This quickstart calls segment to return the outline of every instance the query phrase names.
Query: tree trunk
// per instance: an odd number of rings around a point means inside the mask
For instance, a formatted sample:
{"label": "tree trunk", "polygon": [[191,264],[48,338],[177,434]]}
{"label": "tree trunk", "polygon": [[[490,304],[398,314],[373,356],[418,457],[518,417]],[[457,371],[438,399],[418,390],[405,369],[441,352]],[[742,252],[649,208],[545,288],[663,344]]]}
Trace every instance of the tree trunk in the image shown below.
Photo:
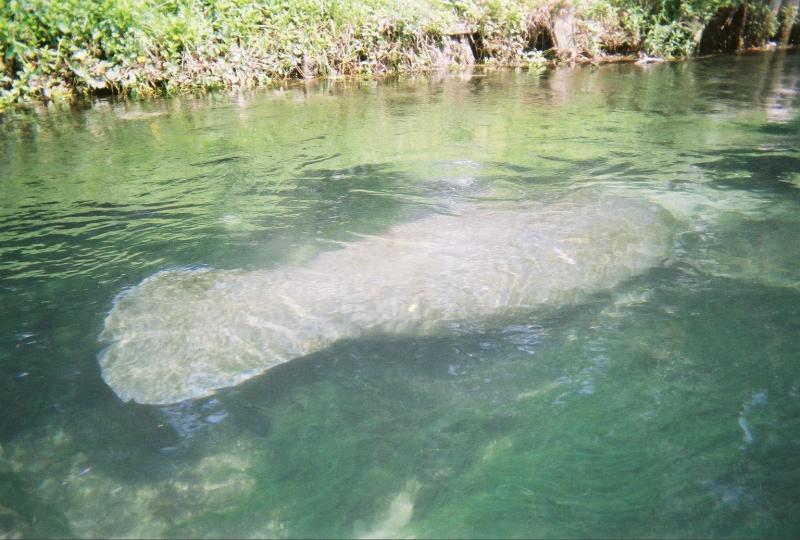
{"label": "tree trunk", "polygon": [[743,47],[745,30],[748,14],[746,4],[742,4],[737,7],[730,6],[721,8],[707,24],[702,33],[698,51],[702,54],[717,52],[734,52]]}
{"label": "tree trunk", "polygon": [[565,5],[558,10],[553,19],[552,32],[556,50],[559,58],[573,60],[577,54],[575,35],[575,19],[572,7],[569,3],[565,3]]}

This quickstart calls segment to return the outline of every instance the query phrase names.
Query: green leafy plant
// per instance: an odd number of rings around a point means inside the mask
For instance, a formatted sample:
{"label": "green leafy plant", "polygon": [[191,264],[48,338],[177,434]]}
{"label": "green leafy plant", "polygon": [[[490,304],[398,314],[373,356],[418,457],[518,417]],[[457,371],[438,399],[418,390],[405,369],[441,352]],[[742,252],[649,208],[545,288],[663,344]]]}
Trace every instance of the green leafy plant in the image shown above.
{"label": "green leafy plant", "polygon": [[[0,0],[0,108],[19,101],[68,99],[72,96],[104,92],[137,96],[238,86],[252,86],[289,78],[325,76],[379,77],[392,73],[418,72],[472,62],[473,52],[485,64],[543,69],[546,55],[552,55],[552,17],[561,9],[573,10],[575,20],[575,50],[571,58],[591,59],[608,53],[641,51],[664,57],[688,56],[695,52],[702,28],[719,10],[747,4],[749,13],[746,42],[757,43],[778,32],[778,16],[760,0],[470,0]],[[469,41],[472,52],[465,52],[460,36],[449,36],[455,27]],[[796,12],[780,16],[790,28]]]}

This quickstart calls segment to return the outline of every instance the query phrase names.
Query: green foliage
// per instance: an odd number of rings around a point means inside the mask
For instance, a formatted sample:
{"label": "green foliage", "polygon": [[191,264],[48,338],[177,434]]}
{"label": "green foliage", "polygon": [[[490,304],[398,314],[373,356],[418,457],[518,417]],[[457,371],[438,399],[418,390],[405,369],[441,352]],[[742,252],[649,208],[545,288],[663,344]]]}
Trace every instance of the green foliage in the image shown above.
{"label": "green foliage", "polygon": [[[576,0],[570,2],[553,0],[0,0],[0,108],[12,102],[36,99],[57,100],[77,94],[104,92],[141,96],[184,90],[258,85],[281,79],[305,76],[374,76],[431,69],[470,61],[447,35],[455,25],[467,30],[480,62],[541,68],[546,51],[537,50],[552,25],[552,14],[566,5],[573,5],[576,18],[576,42],[572,57],[592,58],[607,52],[643,50],[649,54],[670,57],[689,56],[696,48],[703,25],[721,8],[740,5],[744,0]],[[764,1],[748,0],[751,15],[746,42],[755,43],[777,32],[777,20]]]}
{"label": "green foliage", "polygon": [[642,49],[649,54],[666,57],[683,57],[692,55],[696,52],[703,29],[716,14],[723,10],[728,10],[732,13],[742,5],[747,9],[747,23],[742,37],[746,46],[758,46],[763,44],[778,32],[778,19],[770,7],[770,2],[762,0],[610,0],[624,14],[623,25],[632,33],[638,34],[641,38]]}
{"label": "green foliage", "polygon": [[645,52],[651,55],[670,58],[677,57],[688,56],[692,54],[696,46],[695,33],[690,25],[681,21],[673,21],[666,24],[653,24],[647,33],[644,43]]}
{"label": "green foliage", "polygon": [[756,3],[749,3],[748,25],[745,30],[744,40],[747,44],[757,46],[762,44],[779,31],[778,17],[778,12],[773,12],[768,4]]}

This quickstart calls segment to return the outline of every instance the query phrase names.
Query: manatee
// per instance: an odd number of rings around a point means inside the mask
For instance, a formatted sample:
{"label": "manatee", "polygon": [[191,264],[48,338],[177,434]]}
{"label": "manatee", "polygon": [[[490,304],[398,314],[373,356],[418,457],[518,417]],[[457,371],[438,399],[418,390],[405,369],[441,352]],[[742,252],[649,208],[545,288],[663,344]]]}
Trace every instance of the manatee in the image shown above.
{"label": "manatee", "polygon": [[219,389],[236,385],[282,363],[321,350],[336,341],[372,333],[429,334],[516,310],[530,310],[542,305],[573,303],[593,292],[609,289],[626,279],[663,262],[670,254],[673,227],[671,215],[658,205],[636,197],[604,195],[592,190],[549,202],[497,206],[473,204],[450,214],[437,214],[394,226],[381,235],[361,236],[338,249],[323,252],[304,265],[265,270],[168,269],[157,273],[119,295],[105,320],[100,339],[108,345],[98,356],[103,378],[122,400],[150,404],[167,404],[209,396]]}

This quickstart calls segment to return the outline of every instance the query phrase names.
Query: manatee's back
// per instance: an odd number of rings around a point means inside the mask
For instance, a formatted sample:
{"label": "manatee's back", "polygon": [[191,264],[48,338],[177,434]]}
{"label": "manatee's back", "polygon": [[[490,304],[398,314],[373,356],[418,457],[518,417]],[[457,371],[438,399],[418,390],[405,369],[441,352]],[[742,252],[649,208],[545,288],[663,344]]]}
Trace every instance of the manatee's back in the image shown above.
{"label": "manatee's back", "polygon": [[343,249],[322,254],[308,267],[319,275],[336,275],[334,291],[328,311],[363,328],[377,328],[387,331],[425,330],[443,321],[485,317],[506,309],[576,301],[585,293],[610,288],[619,282],[661,262],[669,255],[672,235],[671,218],[661,207],[641,200],[615,197],[586,202],[581,200],[502,209],[469,208],[456,215],[438,215],[394,227],[385,235],[369,238]]}
{"label": "manatee's back", "polygon": [[559,202],[498,209],[470,207],[457,215],[437,215],[394,227],[384,235],[365,238],[338,250],[323,253],[306,266],[267,271],[170,270],[158,273],[120,296],[107,318],[101,338],[110,343],[99,359],[104,379],[123,400],[162,404],[207,396],[217,389],[238,384],[276,365],[323,348],[344,337],[353,337],[367,331],[400,332],[426,332],[448,321],[482,318],[513,308],[576,301],[583,293],[610,288],[624,279],[658,263],[669,253],[670,231],[668,215],[657,206],[627,198],[575,198]]}

